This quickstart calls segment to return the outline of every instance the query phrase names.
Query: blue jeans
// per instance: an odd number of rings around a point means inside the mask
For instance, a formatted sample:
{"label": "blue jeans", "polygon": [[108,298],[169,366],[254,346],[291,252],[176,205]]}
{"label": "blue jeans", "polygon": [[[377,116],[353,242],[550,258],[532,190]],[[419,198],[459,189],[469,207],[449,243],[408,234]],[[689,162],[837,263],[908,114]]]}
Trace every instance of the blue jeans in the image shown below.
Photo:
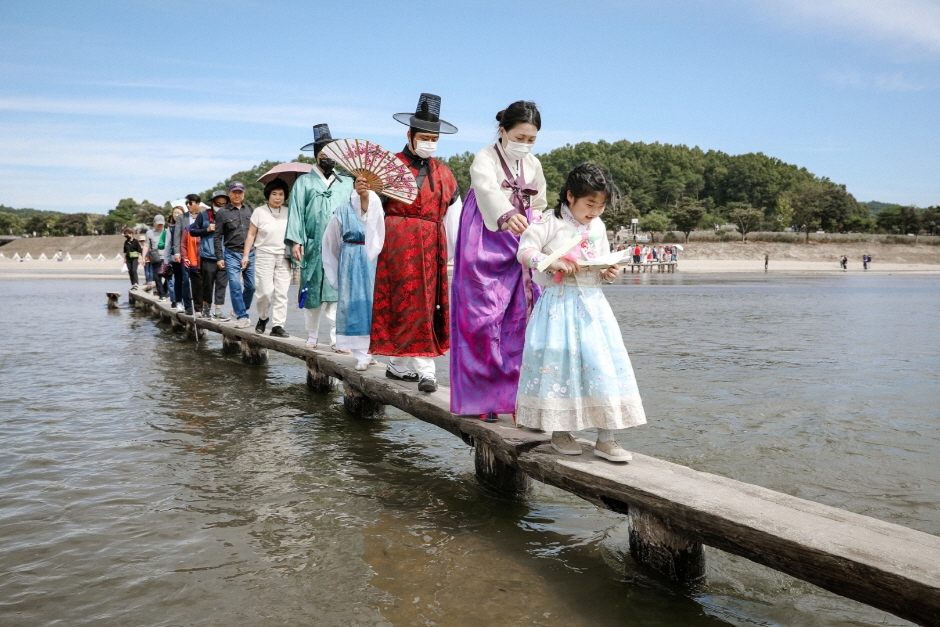
{"label": "blue jeans", "polygon": [[226,248],[223,255],[225,264],[225,269],[228,279],[231,300],[236,317],[240,319],[249,317],[248,313],[255,291],[254,271],[255,267],[255,255],[253,251],[249,254],[249,265],[242,271],[241,264],[243,254]]}
{"label": "blue jeans", "polygon": [[193,305],[190,282],[189,273],[188,269],[180,262],[172,262],[173,271],[174,291],[172,300],[178,303],[182,303],[185,309],[191,309]]}

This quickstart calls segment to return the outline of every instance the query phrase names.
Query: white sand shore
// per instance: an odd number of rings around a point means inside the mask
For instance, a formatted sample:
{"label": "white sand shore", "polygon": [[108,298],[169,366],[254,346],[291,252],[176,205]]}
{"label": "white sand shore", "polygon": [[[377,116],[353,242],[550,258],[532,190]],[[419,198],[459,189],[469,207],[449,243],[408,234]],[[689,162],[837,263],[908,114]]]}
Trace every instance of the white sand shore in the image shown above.
{"label": "white sand shore", "polygon": [[[868,271],[864,271],[860,261],[849,261],[847,272],[843,272],[837,263],[826,261],[806,261],[776,260],[770,259],[768,272],[782,274],[803,274],[807,273],[836,274],[848,273],[857,274],[890,274],[901,273],[940,274],[940,264],[906,263],[872,263]],[[680,260],[677,271],[692,273],[764,273],[764,260]]]}

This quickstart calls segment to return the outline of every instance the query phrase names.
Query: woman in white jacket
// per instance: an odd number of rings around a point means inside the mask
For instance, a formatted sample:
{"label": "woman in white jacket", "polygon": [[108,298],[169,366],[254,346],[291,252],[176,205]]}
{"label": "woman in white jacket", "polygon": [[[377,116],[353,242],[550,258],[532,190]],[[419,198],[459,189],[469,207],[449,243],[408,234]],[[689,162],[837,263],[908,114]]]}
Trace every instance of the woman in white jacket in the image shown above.
{"label": "woman in white jacket", "polygon": [[545,178],[539,160],[530,153],[542,124],[539,111],[534,102],[517,101],[495,115],[499,125],[499,141],[478,152],[471,167],[471,187],[464,202],[456,246],[451,301],[451,349],[450,356],[451,412],[460,415],[477,415],[485,421],[495,421],[497,414],[513,414],[527,320],[539,293],[539,288],[533,283],[531,270],[520,265],[516,259],[520,236],[547,205]]}

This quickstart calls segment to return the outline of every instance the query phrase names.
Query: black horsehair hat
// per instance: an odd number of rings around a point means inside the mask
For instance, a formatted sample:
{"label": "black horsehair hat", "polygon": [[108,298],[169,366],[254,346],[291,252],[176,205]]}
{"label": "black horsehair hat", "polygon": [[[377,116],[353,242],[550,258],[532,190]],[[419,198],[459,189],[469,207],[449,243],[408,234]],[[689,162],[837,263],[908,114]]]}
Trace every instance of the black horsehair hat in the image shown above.
{"label": "black horsehair hat", "polygon": [[420,131],[438,134],[451,134],[456,133],[458,129],[451,124],[440,119],[441,98],[435,94],[421,93],[415,114],[407,113],[398,113],[393,115],[394,120]]}
{"label": "black horsehair hat", "polygon": [[314,141],[305,145],[300,149],[303,151],[313,151],[315,156],[324,146],[333,141],[328,124],[322,123],[313,126]]}

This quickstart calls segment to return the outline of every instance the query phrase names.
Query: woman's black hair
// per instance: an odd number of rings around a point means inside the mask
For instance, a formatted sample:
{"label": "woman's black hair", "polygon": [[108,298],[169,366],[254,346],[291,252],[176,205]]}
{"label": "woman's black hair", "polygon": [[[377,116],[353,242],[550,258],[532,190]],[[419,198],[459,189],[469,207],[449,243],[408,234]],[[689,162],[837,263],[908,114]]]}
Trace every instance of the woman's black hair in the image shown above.
{"label": "woman's black hair", "polygon": [[503,110],[496,114],[496,119],[499,123],[499,126],[507,131],[511,130],[516,126],[523,123],[532,123],[539,131],[541,128],[541,117],[537,105],[531,101],[522,101],[520,100],[513,103]]}
{"label": "woman's black hair", "polygon": [[263,195],[267,201],[273,191],[279,189],[283,191],[286,199],[289,193],[289,188],[286,182],[279,178],[275,178],[266,184],[263,190]]}
{"label": "woman's black hair", "polygon": [[567,196],[570,190],[575,200],[595,193],[602,193],[606,194],[605,205],[608,209],[619,201],[620,191],[614,182],[610,173],[606,168],[590,162],[585,162],[575,167],[569,174],[559,193],[558,204],[554,210],[555,217],[562,218],[561,206],[569,204]]}

